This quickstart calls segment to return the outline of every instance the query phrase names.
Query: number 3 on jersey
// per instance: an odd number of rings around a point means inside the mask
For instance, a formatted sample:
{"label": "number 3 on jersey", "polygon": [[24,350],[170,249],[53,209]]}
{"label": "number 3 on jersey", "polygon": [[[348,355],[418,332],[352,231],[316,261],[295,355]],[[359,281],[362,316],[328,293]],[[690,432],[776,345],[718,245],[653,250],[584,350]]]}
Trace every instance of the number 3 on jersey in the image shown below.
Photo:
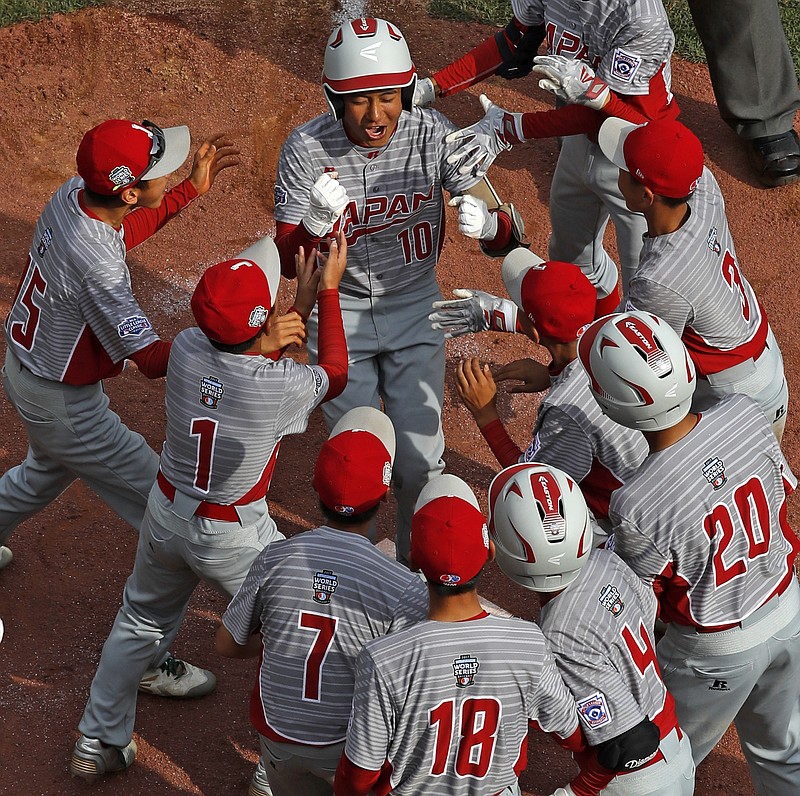
{"label": "number 3 on jersey", "polygon": [[[458,740],[455,763],[455,772],[458,777],[471,777],[484,778],[488,772],[491,764],[502,711],[501,703],[496,698],[467,698],[461,703],[460,710]],[[445,773],[455,728],[455,701],[451,699],[443,702],[429,712],[429,725],[436,728],[436,739],[434,759],[430,771],[432,776],[439,776]]]}

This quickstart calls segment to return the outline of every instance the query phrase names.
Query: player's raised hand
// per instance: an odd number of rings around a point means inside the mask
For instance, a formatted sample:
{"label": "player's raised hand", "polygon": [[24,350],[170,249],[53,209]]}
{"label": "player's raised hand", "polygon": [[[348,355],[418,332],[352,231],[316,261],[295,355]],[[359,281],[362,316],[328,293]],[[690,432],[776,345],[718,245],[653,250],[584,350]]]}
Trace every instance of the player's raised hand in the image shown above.
{"label": "player's raised hand", "polygon": [[330,232],[349,202],[349,198],[345,189],[338,180],[338,175],[336,171],[321,174],[312,187],[309,196],[309,207],[301,222],[309,232],[316,237],[322,237]]}
{"label": "player's raised hand", "polygon": [[268,332],[260,337],[260,348],[262,355],[267,355],[285,348],[293,344],[302,347],[306,338],[306,329],[305,324],[298,312],[293,311],[283,315],[270,318]]}
{"label": "player's raised hand", "polygon": [[480,429],[499,418],[496,407],[496,396],[497,390],[489,366],[481,363],[477,357],[465,359],[458,363],[456,373],[456,386],[459,396],[474,417]]}
{"label": "player's raised hand", "polygon": [[239,157],[240,151],[228,137],[226,133],[218,133],[202,143],[195,154],[189,179],[199,196],[205,194],[211,187],[220,171],[226,168],[238,165],[240,161]]}
{"label": "player's raised hand", "polygon": [[340,230],[336,235],[330,238],[328,255],[324,259],[321,269],[321,273],[319,285],[319,290],[330,289],[338,289],[339,284],[345,270],[347,258],[347,242],[344,233]]}
{"label": "player's raised hand", "polygon": [[458,219],[459,231],[466,236],[474,239],[487,240],[493,240],[497,234],[498,225],[497,214],[489,212],[487,204],[482,199],[468,194],[455,196],[449,200],[448,205],[454,207],[458,207]]}
{"label": "player's raised hand", "polygon": [[477,123],[446,135],[445,142],[449,144],[457,144],[458,148],[447,157],[446,163],[457,166],[459,173],[464,174],[471,173],[477,176],[483,176],[500,152],[510,150],[513,143],[521,143],[525,141],[522,125],[522,114],[509,112],[491,102],[486,95],[482,93],[480,100],[485,113],[484,117]]}
{"label": "player's raised hand", "polygon": [[435,102],[437,97],[436,88],[436,83],[430,78],[423,78],[417,80],[415,87],[413,98],[413,105],[424,108],[432,106]]}
{"label": "player's raised hand", "polygon": [[527,358],[508,363],[495,369],[494,378],[496,382],[513,381],[518,381],[523,383],[508,386],[507,391],[511,393],[527,393],[540,392],[549,388],[551,384],[550,374],[546,366],[532,359]]}
{"label": "player's raised hand", "polygon": [[453,290],[454,299],[433,302],[432,307],[433,311],[428,317],[433,329],[445,331],[444,337],[448,339],[471,333],[489,330],[514,332],[516,324],[516,307],[511,301],[483,291],[463,288]]}
{"label": "player's raised hand", "polygon": [[558,98],[570,103],[581,104],[599,111],[608,102],[610,90],[607,84],[596,76],[592,68],[581,61],[558,55],[535,56],[532,73],[543,78],[539,82],[540,87],[551,92]]}
{"label": "player's raised hand", "polygon": [[318,253],[315,247],[306,258],[304,249],[302,245],[295,256],[295,264],[297,279],[297,284],[294,305],[303,318],[307,319],[310,315],[316,302],[316,298],[321,272],[317,267],[317,259]]}

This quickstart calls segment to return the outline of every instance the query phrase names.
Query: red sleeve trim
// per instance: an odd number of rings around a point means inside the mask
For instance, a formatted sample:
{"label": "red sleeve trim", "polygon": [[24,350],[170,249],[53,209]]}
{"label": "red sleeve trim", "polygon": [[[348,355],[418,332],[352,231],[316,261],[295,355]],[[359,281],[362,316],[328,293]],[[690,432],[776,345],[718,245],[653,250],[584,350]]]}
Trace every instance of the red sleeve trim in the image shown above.
{"label": "red sleeve trim", "polygon": [[501,420],[497,419],[489,423],[480,430],[495,456],[503,468],[507,467],[517,463],[522,452],[517,446],[508,434]]}
{"label": "red sleeve trim", "polygon": [[196,189],[188,178],[166,193],[158,208],[138,208],[124,217],[122,224],[126,249],[130,250],[144,241],[162,227],[198,196]]}
{"label": "red sleeve trim", "polygon": [[311,235],[303,224],[295,225],[278,221],[276,225],[276,231],[275,242],[279,252],[281,265],[281,274],[288,279],[296,278],[295,256],[302,245],[307,253],[319,244],[321,238]]}
{"label": "red sleeve trim", "polygon": [[348,355],[341,314],[338,290],[333,289],[319,291],[317,298],[319,313],[318,346],[319,348],[318,365],[324,369],[329,379],[329,387],[323,402],[333,399],[342,393],[347,384],[348,366]]}
{"label": "red sleeve trim", "polygon": [[138,368],[147,378],[152,379],[160,378],[166,375],[171,346],[171,342],[159,340],[157,340],[129,357],[136,364]]}
{"label": "red sleeve trim", "polygon": [[347,756],[343,753],[336,771],[334,781],[334,796],[370,796],[373,787],[378,781],[381,775],[381,770],[376,771],[364,769],[351,762]]}

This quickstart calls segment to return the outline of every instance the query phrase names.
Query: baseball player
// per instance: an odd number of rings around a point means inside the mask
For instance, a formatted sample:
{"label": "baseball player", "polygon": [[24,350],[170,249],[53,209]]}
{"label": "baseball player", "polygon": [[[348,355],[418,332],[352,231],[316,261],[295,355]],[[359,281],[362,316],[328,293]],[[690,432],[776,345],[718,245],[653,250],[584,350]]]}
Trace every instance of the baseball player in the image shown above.
{"label": "baseball player", "polygon": [[[642,218],[628,210],[617,186],[615,169],[598,148],[594,136],[597,128],[581,119],[587,108],[640,123],[652,118],[675,118],[679,111],[672,97],[670,59],[675,41],[661,0],[512,0],[513,17],[508,26],[421,83],[416,100],[426,105],[438,96],[449,96],[495,73],[508,78],[522,77],[532,70],[541,78],[539,86],[555,93],[560,102],[584,104],[583,108],[566,105],[549,115],[510,113],[482,98],[487,117],[476,128],[493,127],[505,143],[517,143],[544,135],[564,135],[550,193],[551,237],[549,247],[550,259],[578,264],[596,287],[602,314],[613,311],[618,297],[616,266],[603,248],[604,233],[610,216],[614,222],[623,281],[623,293],[638,263],[644,224]],[[476,130],[468,128],[455,136],[469,142]],[[540,44],[546,39],[548,56],[535,56]]]}
{"label": "baseball player", "polygon": [[353,694],[355,661],[364,643],[386,633],[398,631],[425,618],[428,606],[427,590],[421,579],[379,552],[367,539],[369,524],[388,492],[395,449],[395,436],[389,417],[373,407],[356,407],[340,418],[317,458],[313,483],[325,521],[323,526],[270,547],[258,556],[243,584],[226,611],[217,634],[217,652],[237,658],[263,652],[258,680],[251,701],[251,718],[260,735],[263,761],[251,787],[251,796],[261,796],[260,784],[267,780],[275,796],[320,796],[333,793],[333,778],[343,749]]}
{"label": "baseball player", "polygon": [[703,164],[703,149],[697,137],[682,124],[671,120],[653,122],[639,127],[619,120],[607,120],[600,131],[600,147],[619,168],[619,187],[630,209],[642,213],[648,225],[639,267],[630,285],[627,309],[647,311],[667,321],[681,337],[694,362],[698,377],[692,409],[698,411],[709,407],[726,395],[738,392],[749,396],[762,408],[780,442],[785,425],[788,405],[788,390],[781,351],[773,334],[765,312],[740,267],[726,218],[724,201],[714,176]]}
{"label": "baseball player", "polygon": [[[237,151],[223,135],[214,136],[198,147],[189,177],[165,193],[168,177],[185,161],[191,145],[188,127],[161,128],[151,122],[136,123],[117,119],[104,122],[85,133],[77,153],[78,177],[71,178],[54,193],[37,222],[27,264],[5,324],[7,351],[2,373],[5,392],[26,427],[29,444],[26,460],[0,477],[0,542],[6,541],[14,528],[58,497],[76,478],[80,478],[126,521],[138,530],[158,467],[158,455],[112,411],[101,380],[118,375],[129,358],[147,378],[161,378],[166,372],[171,343],[160,340],[131,291],[130,275],[125,260],[127,251],[146,240],[194,199],[208,192],[220,170],[238,164]],[[163,653],[145,683],[151,692],[166,696],[183,694],[182,675],[195,675],[194,667]]]}
{"label": "baseball player", "polygon": [[[192,296],[191,307],[198,326],[181,331],[172,345],[166,382],[166,436],[157,476],[143,518],[134,568],[125,586],[122,604],[104,648],[79,728],[82,734],[71,753],[70,773],[91,781],[132,765],[137,747],[132,739],[138,683],[151,658],[173,640],[193,591],[201,578],[222,594],[230,598],[240,586],[257,554],[269,543],[282,537],[269,514],[266,497],[283,435],[304,432],[310,413],[320,402],[344,389],[347,375],[347,358],[336,289],[346,262],[346,243],[341,235],[331,243],[328,261],[315,277],[316,249],[306,259],[300,251],[297,311],[276,317],[275,304],[280,278],[278,251],[270,238],[263,239],[235,257],[205,270]],[[321,332],[320,365],[310,366],[275,357],[287,344],[302,343],[305,334],[301,314],[312,310],[317,284]],[[200,671],[185,683],[184,697],[206,694],[216,685],[212,673]]]}
{"label": "baseball player", "polygon": [[[694,790],[694,767],[689,740],[678,726],[673,701],[660,676],[652,630],[658,604],[652,591],[613,551],[592,549],[593,533],[591,518],[579,487],[564,471],[535,462],[510,466],[494,477],[489,489],[489,533],[496,546],[498,565],[511,580],[537,593],[542,607],[538,622],[550,645],[563,678],[575,698],[582,727],[590,745],[589,754],[578,759],[582,769],[590,769],[605,786],[601,791],[604,795],[690,796]],[[560,796],[571,796],[579,791],[567,784]]]}
{"label": "baseball player", "polygon": [[484,518],[470,488],[456,476],[443,475],[431,480],[420,493],[413,519],[411,542],[412,562],[421,569],[427,581],[430,605],[427,620],[403,631],[368,643],[357,659],[353,707],[344,754],[335,777],[335,796],[356,796],[379,793],[456,796],[496,794],[519,795],[518,776],[526,767],[528,723],[554,735],[563,744],[578,751],[586,744],[577,721],[576,706],[560,675],[539,627],[522,620],[489,616],[479,605],[476,582],[485,563],[495,556]]}
{"label": "baseball player", "polygon": [[[562,469],[578,482],[596,519],[606,528],[610,495],[635,472],[648,453],[642,433],[619,426],[603,414],[593,396],[586,375],[577,361],[577,340],[580,329],[595,318],[596,291],[577,266],[555,261],[545,262],[528,250],[520,247],[507,255],[502,266],[503,281],[514,302],[477,290],[455,291],[465,298],[438,303],[429,317],[435,328],[443,329],[448,337],[499,326],[491,320],[499,315],[508,316],[502,325],[511,330],[519,327],[532,341],[544,347],[552,358],[546,367],[529,358],[498,367],[495,374],[476,358],[464,360],[457,366],[456,388],[502,467],[533,460]],[[549,390],[540,405],[531,443],[523,452],[509,436],[496,409],[496,381],[521,380],[524,384],[510,388],[512,392]]]}
{"label": "baseball player", "polygon": [[[323,86],[330,111],[296,128],[283,145],[278,164],[274,211],[284,276],[294,276],[292,256],[298,245],[312,246],[335,224],[348,236],[349,266],[342,284],[342,309],[350,359],[349,382],[343,396],[324,407],[329,428],[348,409],[361,405],[383,406],[395,426],[398,450],[393,486],[398,503],[397,546],[399,560],[407,559],[410,522],[417,494],[430,477],[442,472],[444,446],[441,427],[445,354],[442,335],[431,329],[426,316],[433,299],[441,298],[434,270],[444,238],[444,190],[459,207],[460,229],[480,241],[483,249],[501,257],[517,243],[522,233],[520,219],[511,207],[488,213],[500,203],[479,170],[461,174],[458,162],[447,163],[457,147],[444,144],[444,137],[456,127],[438,112],[416,108],[410,103],[417,75],[405,40],[396,26],[382,19],[362,18],[344,23],[333,31],[325,48]],[[316,324],[313,317],[309,326],[309,350],[315,354]],[[476,198],[461,198],[466,190],[476,193]]]}
{"label": "baseball player", "polygon": [[669,324],[647,313],[635,312],[611,316],[590,326],[579,341],[579,354],[602,410],[619,423],[641,429],[650,444],[650,454],[634,477],[613,494],[610,512],[618,553],[639,576],[655,586],[667,631],[656,650],[663,677],[674,698],[680,726],[690,738],[696,764],[703,760],[733,721],[758,794],[788,796],[800,790],[800,749],[795,738],[800,719],[800,592],[793,566],[800,544],[786,520],[786,498],[797,483],[764,416],[750,397],[731,395],[699,414],[689,411],[696,380],[693,364],[685,347]]}

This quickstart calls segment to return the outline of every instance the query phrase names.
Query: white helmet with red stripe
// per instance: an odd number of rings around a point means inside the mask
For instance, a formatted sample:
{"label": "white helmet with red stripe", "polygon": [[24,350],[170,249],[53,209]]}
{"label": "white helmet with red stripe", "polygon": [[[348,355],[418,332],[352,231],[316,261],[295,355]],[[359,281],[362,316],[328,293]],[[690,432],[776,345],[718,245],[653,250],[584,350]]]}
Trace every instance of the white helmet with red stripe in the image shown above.
{"label": "white helmet with red stripe", "polygon": [[592,548],[593,535],[589,512],[580,489],[573,479],[559,469],[534,462],[513,465],[501,471],[493,480],[489,489],[489,533],[495,544],[497,562],[507,577],[526,588],[540,592],[560,591],[576,579]]}
{"label": "white helmet with red stripe", "polygon": [[385,20],[376,18],[361,18],[347,21],[333,31],[326,44],[322,80],[325,96],[334,119],[341,119],[343,111],[342,94],[376,91],[395,88],[402,89],[403,109],[411,110],[417,75],[405,38],[398,28]]}
{"label": "white helmet with red stripe", "polygon": [[672,427],[688,415],[696,384],[695,367],[681,339],[666,322],[649,313],[635,311],[606,316],[589,325],[579,339],[578,350],[580,361],[589,376],[592,390],[604,413],[620,425],[643,431],[657,431]]}

